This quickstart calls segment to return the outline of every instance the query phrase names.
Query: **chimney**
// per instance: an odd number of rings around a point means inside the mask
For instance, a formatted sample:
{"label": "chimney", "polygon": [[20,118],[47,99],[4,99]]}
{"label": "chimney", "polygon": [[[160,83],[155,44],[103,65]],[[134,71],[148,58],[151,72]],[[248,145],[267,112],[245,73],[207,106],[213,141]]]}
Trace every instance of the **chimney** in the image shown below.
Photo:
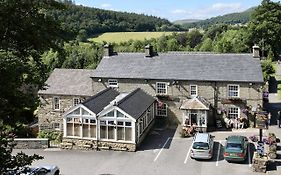
{"label": "chimney", "polygon": [[104,55],[102,56],[107,57],[114,55],[113,54],[113,46],[110,44],[105,44],[104,47]]}
{"label": "chimney", "polygon": [[153,57],[154,56],[153,53],[153,46],[152,46],[148,44],[148,45],[145,46],[145,57]]}
{"label": "chimney", "polygon": [[260,47],[256,45],[254,45],[253,48],[253,58],[260,58]]}

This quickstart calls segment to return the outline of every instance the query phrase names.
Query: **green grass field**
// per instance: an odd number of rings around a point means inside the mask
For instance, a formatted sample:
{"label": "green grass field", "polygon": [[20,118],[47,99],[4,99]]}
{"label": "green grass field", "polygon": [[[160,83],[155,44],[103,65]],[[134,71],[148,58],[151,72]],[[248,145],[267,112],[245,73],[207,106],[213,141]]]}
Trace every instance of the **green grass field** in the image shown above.
{"label": "green grass field", "polygon": [[174,32],[107,32],[109,33],[105,33],[99,36],[94,38],[90,38],[89,41],[98,42],[100,43],[104,41],[112,43],[116,43],[125,42],[131,40],[140,40],[142,41],[146,39],[157,38],[161,37],[163,35],[170,35]]}

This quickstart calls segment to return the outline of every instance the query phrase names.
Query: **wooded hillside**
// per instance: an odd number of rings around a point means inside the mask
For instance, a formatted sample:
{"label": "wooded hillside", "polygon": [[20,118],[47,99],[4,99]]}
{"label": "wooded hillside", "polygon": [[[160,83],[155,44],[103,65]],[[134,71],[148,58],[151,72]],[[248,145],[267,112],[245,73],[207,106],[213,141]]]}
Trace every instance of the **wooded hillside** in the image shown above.
{"label": "wooded hillside", "polygon": [[180,26],[172,24],[168,20],[157,17],[140,14],[131,13],[123,12],[119,12],[88,7],[80,6],[69,3],[70,4],[66,4],[66,8],[63,10],[55,10],[50,13],[56,18],[54,19],[61,21],[64,28],[70,32],[68,35],[73,38],[77,36],[80,40],[98,34],[108,32],[120,32],[135,31],[139,32],[146,31],[176,31],[180,30]]}

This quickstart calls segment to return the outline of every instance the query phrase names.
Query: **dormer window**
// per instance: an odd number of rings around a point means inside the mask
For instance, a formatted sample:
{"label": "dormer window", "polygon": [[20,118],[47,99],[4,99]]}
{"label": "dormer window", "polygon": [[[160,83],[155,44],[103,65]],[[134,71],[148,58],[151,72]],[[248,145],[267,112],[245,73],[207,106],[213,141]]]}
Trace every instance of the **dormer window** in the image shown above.
{"label": "dormer window", "polygon": [[163,82],[157,82],[156,85],[156,93],[159,94],[163,94],[161,95],[165,94],[163,95],[167,94],[167,83]]}
{"label": "dormer window", "polygon": [[109,79],[108,82],[108,87],[118,87],[118,80],[116,79]]}
{"label": "dormer window", "polygon": [[239,97],[239,85],[228,85],[228,97]]}

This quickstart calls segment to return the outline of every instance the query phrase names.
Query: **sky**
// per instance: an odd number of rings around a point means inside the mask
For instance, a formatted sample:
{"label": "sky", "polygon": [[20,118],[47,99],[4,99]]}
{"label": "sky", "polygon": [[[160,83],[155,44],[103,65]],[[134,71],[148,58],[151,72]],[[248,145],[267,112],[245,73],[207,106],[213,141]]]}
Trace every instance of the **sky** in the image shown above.
{"label": "sky", "polygon": [[179,20],[184,19],[204,19],[235,12],[241,12],[250,8],[254,6],[258,6],[261,2],[261,0],[75,0],[75,4],[80,5],[98,8],[117,11],[121,11],[138,13],[156,16],[167,19],[171,21]]}

